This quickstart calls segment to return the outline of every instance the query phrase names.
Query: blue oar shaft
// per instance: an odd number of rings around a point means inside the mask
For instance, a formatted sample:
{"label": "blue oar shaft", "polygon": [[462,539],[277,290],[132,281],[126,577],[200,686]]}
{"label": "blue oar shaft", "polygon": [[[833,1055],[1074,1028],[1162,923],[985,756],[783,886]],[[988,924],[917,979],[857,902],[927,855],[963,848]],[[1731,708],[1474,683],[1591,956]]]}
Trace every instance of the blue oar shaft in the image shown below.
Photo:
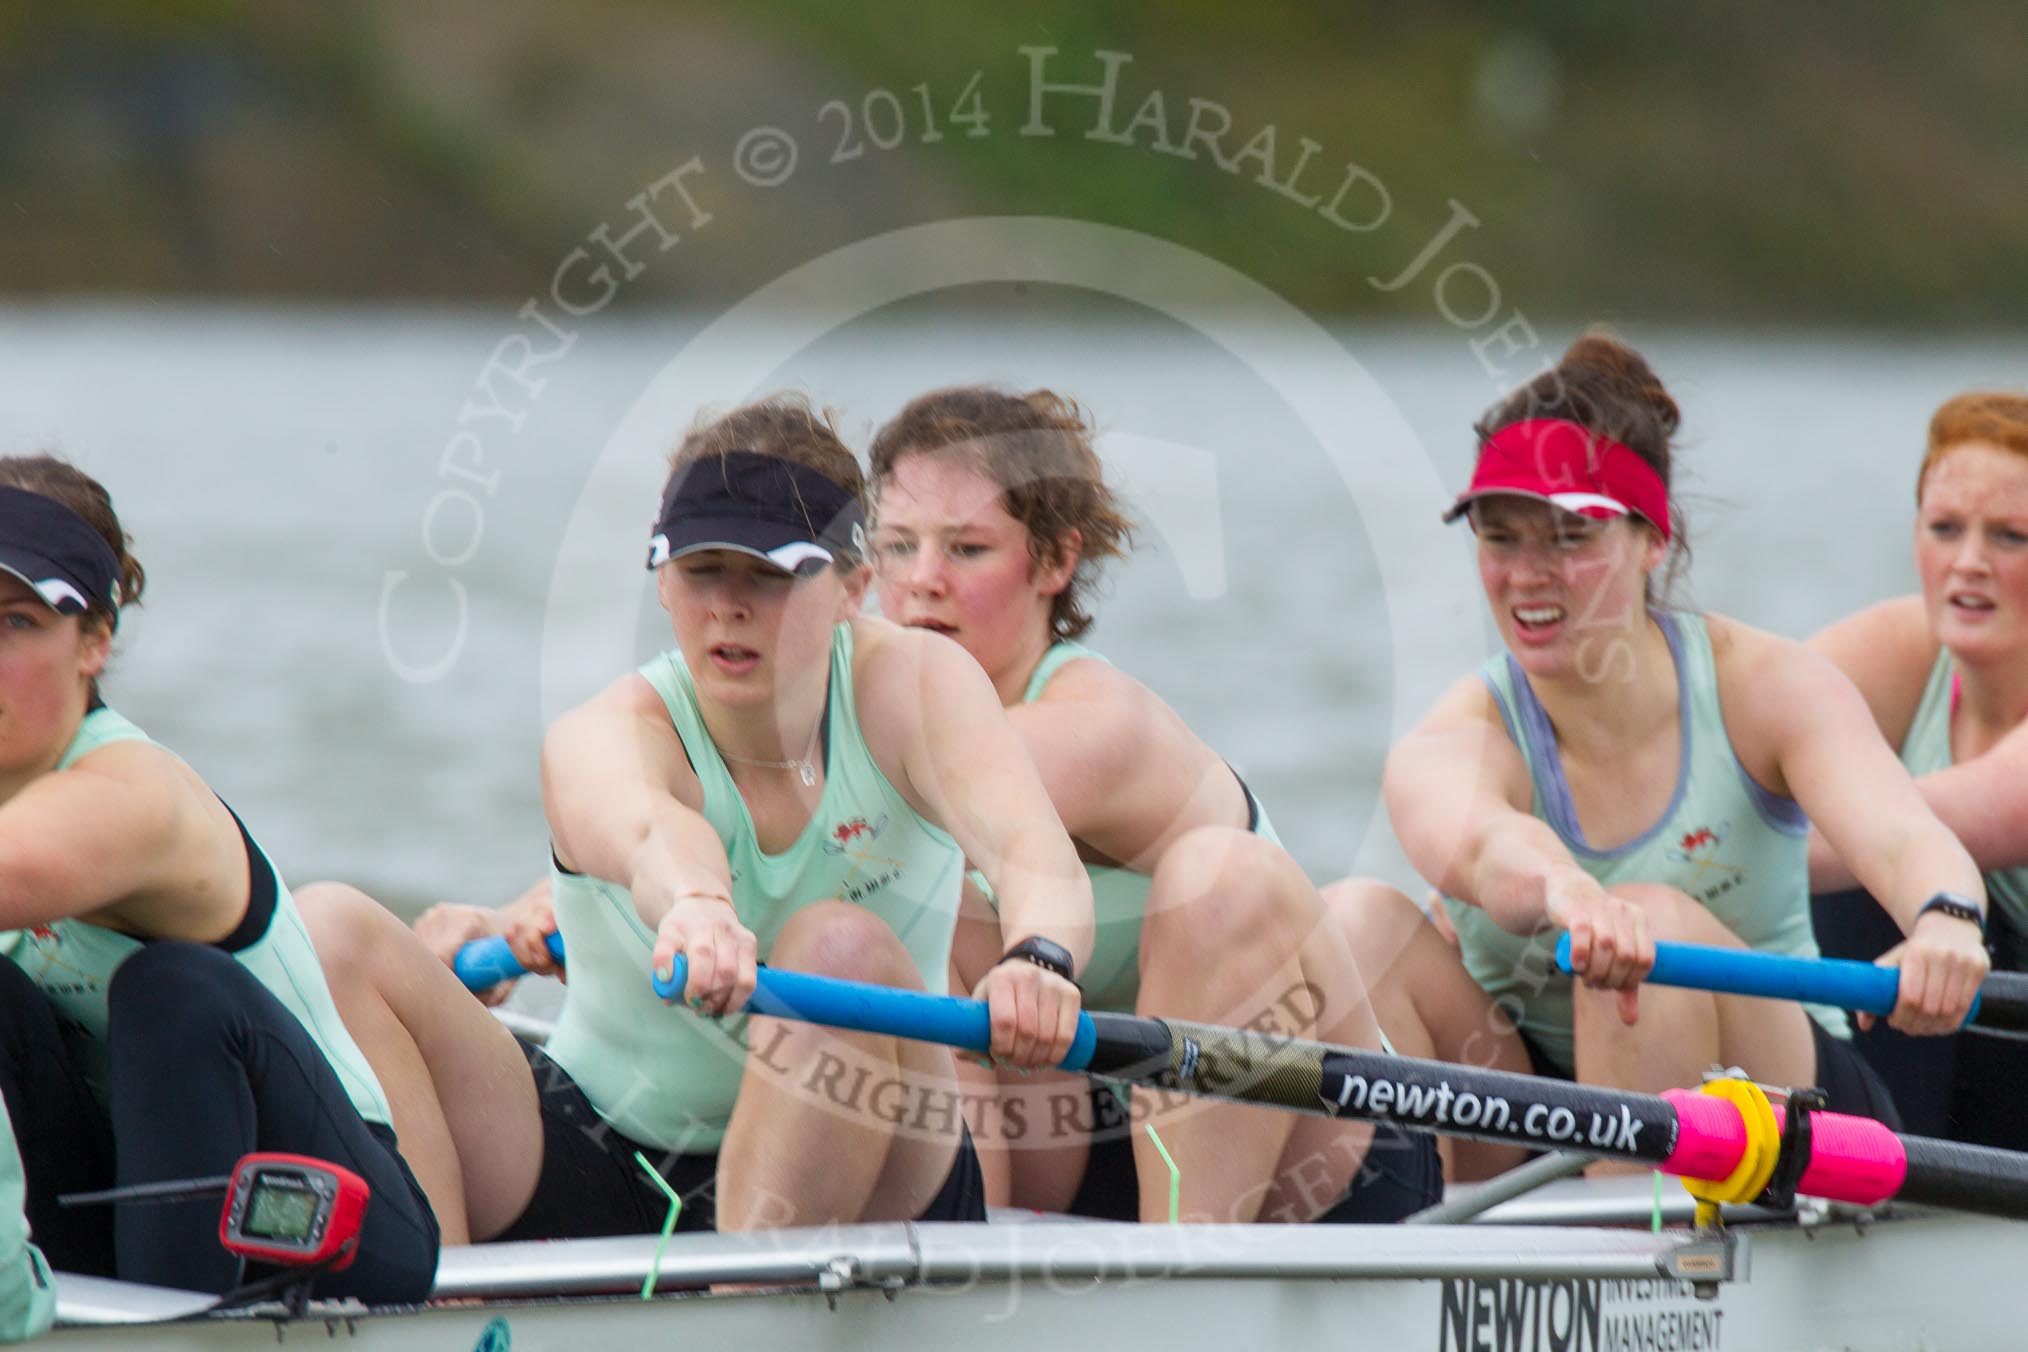
{"label": "blue oar shaft", "polygon": [[[1821,1004],[1883,1016],[1893,1011],[1899,994],[1899,969],[1846,959],[1808,958],[1749,950],[1670,942],[1657,942],[1655,966],[1646,979],[1652,983],[1727,993]],[[1967,1015],[1967,1023],[2016,1028],[2028,1026],[2028,977],[2014,973],[1992,973],[1987,978]],[[1560,936],[1555,956],[1560,971],[1570,972],[1570,936]]]}
{"label": "blue oar shaft", "polygon": [[[787,1018],[849,1030],[907,1036],[984,1054],[991,1049],[990,1015],[984,1003],[877,985],[840,981],[784,970],[763,967],[745,1013]],[[452,967],[468,989],[481,990],[524,973],[504,939],[496,936],[467,943],[456,955]],[[1097,1033],[1089,1015],[1083,1013],[1063,1070],[1082,1070],[1089,1067]],[[654,991],[665,999],[679,999],[687,980],[687,962],[679,955],[671,980],[654,977]],[[561,936],[552,932],[547,938],[549,949],[559,962],[565,960]]]}
{"label": "blue oar shaft", "polygon": [[[761,967],[753,995],[744,1009],[747,1013],[792,1019],[841,1029],[904,1036],[981,1054],[992,1049],[989,1007],[979,1001]],[[1097,1033],[1090,1015],[1081,1012],[1071,1048],[1059,1068],[1079,1072],[1089,1067]],[[687,982],[687,962],[679,955],[667,981],[657,972],[653,979],[654,991],[664,999],[679,999]]]}
{"label": "blue oar shaft", "polygon": [[[525,974],[525,968],[514,955],[505,937],[490,936],[464,944],[454,957],[452,964],[453,971],[467,988],[474,991],[482,991]],[[547,948],[558,962],[564,961],[564,949],[560,934],[553,932],[546,936]]]}

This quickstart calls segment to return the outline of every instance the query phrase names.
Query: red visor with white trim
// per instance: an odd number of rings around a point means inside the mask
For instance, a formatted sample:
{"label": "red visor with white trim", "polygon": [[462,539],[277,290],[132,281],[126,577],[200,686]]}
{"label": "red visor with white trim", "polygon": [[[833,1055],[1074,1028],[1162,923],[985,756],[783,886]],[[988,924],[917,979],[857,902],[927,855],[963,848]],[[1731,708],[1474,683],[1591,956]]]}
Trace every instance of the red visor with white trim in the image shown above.
{"label": "red visor with white trim", "polygon": [[1668,494],[1659,474],[1633,450],[1573,422],[1560,419],[1530,419],[1501,428],[1483,444],[1469,487],[1443,515],[1446,522],[1457,519],[1478,498],[1502,493],[1533,498],[1596,520],[1631,514],[1649,522],[1666,542],[1670,537]]}

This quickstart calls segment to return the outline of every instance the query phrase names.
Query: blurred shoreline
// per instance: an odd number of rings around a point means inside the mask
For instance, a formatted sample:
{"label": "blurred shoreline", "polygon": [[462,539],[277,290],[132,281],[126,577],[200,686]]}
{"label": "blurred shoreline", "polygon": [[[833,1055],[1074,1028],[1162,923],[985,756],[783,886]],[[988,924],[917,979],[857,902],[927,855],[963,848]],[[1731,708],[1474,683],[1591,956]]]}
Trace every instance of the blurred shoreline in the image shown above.
{"label": "blurred shoreline", "polygon": [[[324,5],[128,0],[86,7],[30,0],[0,17],[0,285],[8,294],[502,298],[538,292],[592,233],[629,240],[639,196],[696,166],[655,208],[682,245],[634,239],[625,305],[726,303],[826,249],[920,221],[1035,213],[1153,232],[1239,270],[1320,315],[1426,316],[1427,293],[1379,286],[1464,212],[1473,220],[1452,257],[1485,269],[1530,316],[1750,324],[2019,327],[2028,323],[2028,261],[2018,226],[2028,172],[2028,91],[2013,59],[2028,46],[2028,12],[2006,0],[1977,0],[1932,13],[1880,0],[1811,0],[1785,7],[1577,7],[1536,0],[1492,10],[1455,0],[1405,11],[1357,7],[1327,13],[1284,0],[1251,9],[1100,13],[1075,0],[922,14],[899,0],[840,6],[793,0],[762,13],[699,1],[592,0],[573,6],[344,0]],[[773,161],[738,159],[760,131],[779,134]]]}

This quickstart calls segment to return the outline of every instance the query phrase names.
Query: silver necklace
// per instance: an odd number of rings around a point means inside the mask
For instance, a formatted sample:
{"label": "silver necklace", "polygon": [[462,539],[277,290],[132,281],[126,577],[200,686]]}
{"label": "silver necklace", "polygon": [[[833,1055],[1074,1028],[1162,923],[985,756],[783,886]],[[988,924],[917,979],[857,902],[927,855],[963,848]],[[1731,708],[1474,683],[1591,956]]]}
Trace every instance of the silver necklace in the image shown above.
{"label": "silver necklace", "polygon": [[796,771],[802,783],[807,787],[815,787],[817,777],[815,757],[822,721],[821,715],[819,722],[813,729],[805,756],[786,760],[771,760],[739,756],[718,749],[722,759],[761,768]]}

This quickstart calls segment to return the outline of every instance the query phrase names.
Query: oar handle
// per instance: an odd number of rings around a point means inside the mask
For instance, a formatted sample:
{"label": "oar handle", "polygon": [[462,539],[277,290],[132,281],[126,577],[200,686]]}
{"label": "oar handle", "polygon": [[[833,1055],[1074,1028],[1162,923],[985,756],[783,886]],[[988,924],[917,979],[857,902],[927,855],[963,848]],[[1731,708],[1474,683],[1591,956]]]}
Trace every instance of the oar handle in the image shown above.
{"label": "oar handle", "polygon": [[[756,988],[743,1012],[937,1043],[981,1054],[991,1050],[989,1007],[982,1001],[837,979],[763,966],[758,973]],[[1081,1011],[1071,1049],[1058,1068],[1078,1072],[1089,1067],[1097,1035],[1091,1016]],[[669,977],[653,973],[654,993],[666,1000],[679,1000],[687,983],[687,960],[678,954]]]}
{"label": "oar handle", "polygon": [[[1655,965],[1646,979],[1653,983],[1726,993],[1816,1003],[1885,1016],[1894,1010],[1899,990],[1899,969],[1846,959],[1806,958],[1757,951],[1671,942],[1657,942]],[[2028,977],[2014,973],[1993,973],[1988,976],[1967,1015],[1966,1023],[2013,1028],[2028,1028]],[[1556,954],[1558,969],[1570,973],[1570,936],[1559,936]]]}
{"label": "oar handle", "polygon": [[[850,1030],[902,1036],[981,1053],[991,1050],[989,1006],[980,1001],[834,979],[763,966],[745,1012],[797,1020]],[[466,943],[454,957],[452,968],[468,989],[479,991],[526,973],[503,937],[491,936]],[[1097,1034],[1090,1016],[1082,1011],[1071,1049],[1058,1068],[1083,1071],[1090,1063]],[[679,954],[670,977],[652,974],[654,993],[666,1000],[679,1000],[687,981],[687,960]],[[561,935],[553,932],[545,937],[550,952],[560,963],[566,959]]]}
{"label": "oar handle", "polygon": [[[469,991],[482,991],[525,974],[526,970],[513,953],[506,939],[496,935],[471,941],[462,946],[454,956],[452,966],[454,972]],[[552,932],[544,936],[549,951],[559,963],[564,962],[564,948],[560,933]]]}

